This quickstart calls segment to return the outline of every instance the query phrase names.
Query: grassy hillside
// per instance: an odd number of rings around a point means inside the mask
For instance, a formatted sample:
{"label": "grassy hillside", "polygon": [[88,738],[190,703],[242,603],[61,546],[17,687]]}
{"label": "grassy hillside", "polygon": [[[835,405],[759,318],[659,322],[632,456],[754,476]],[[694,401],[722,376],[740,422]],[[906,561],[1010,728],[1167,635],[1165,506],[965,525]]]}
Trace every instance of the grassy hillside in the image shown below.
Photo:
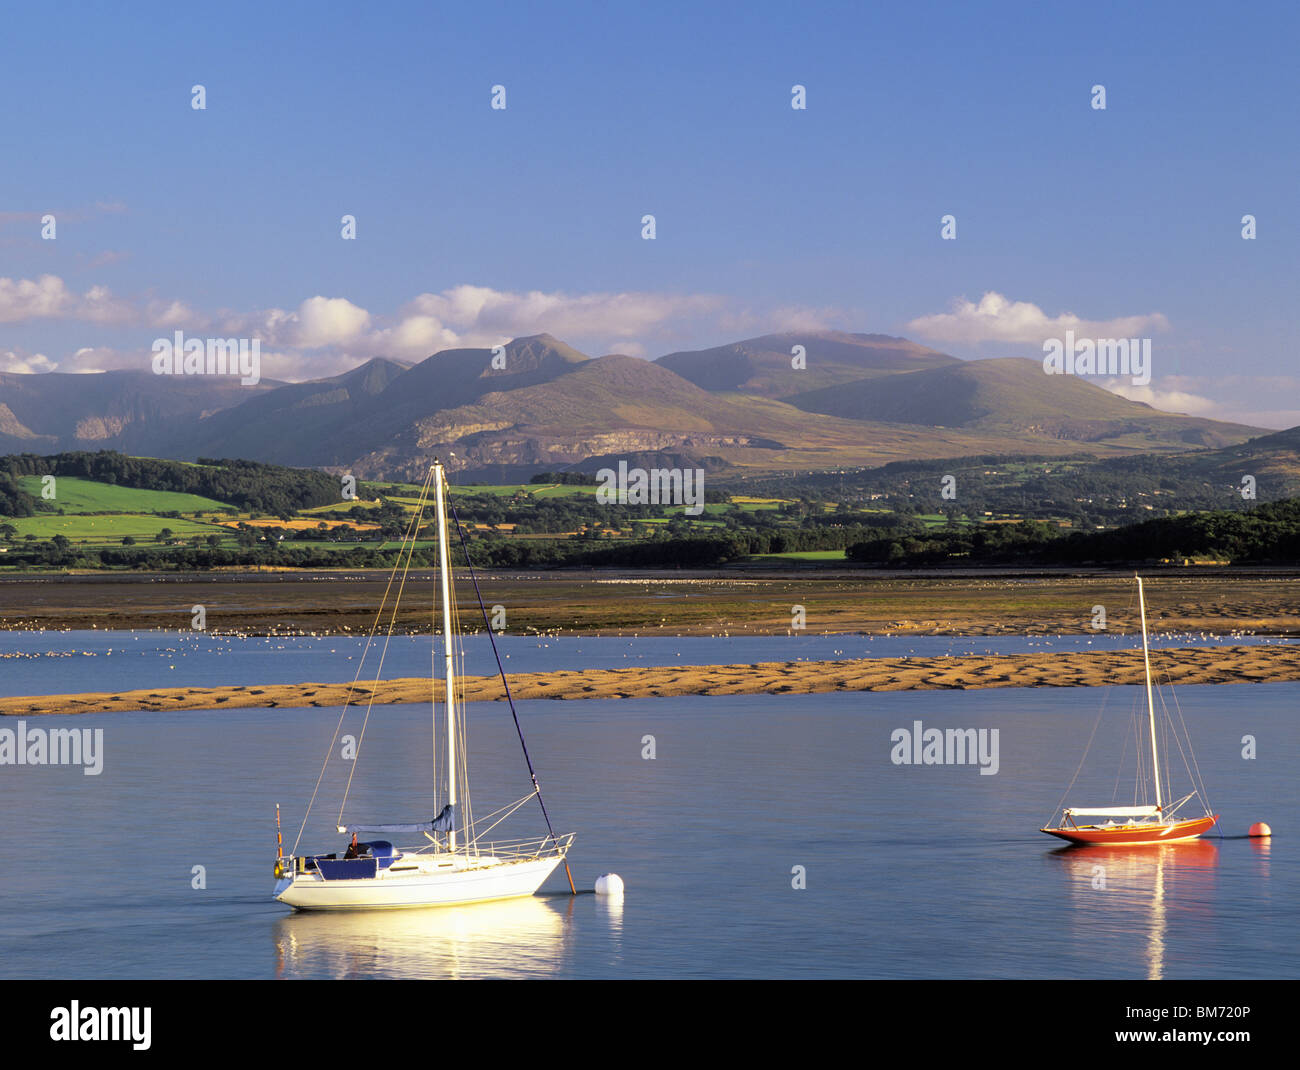
{"label": "grassy hillside", "polygon": [[[227,504],[193,494],[138,489],[67,476],[58,478],[55,485],[57,496],[49,503],[67,514],[116,513],[154,514],[168,512],[191,513],[221,509]],[[26,476],[19,480],[20,485],[35,498],[41,498],[42,478],[35,476]]]}
{"label": "grassy hillside", "polygon": [[862,380],[798,394],[787,400],[806,411],[864,421],[880,421],[988,432],[1045,434],[1060,439],[1090,442],[1104,440],[1142,449],[1195,446],[1217,447],[1241,440],[1258,429],[1158,411],[1143,403],[1130,401],[1082,377],[1045,374],[1040,362],[1021,358],[1003,358],[964,362],[948,366]]}

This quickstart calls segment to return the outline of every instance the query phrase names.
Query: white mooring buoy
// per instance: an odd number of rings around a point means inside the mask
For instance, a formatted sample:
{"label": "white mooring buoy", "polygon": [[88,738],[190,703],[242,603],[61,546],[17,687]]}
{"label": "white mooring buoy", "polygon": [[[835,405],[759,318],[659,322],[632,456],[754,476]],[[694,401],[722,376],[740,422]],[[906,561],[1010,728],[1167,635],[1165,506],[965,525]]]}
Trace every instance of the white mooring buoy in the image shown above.
{"label": "white mooring buoy", "polygon": [[610,873],[599,876],[595,882],[595,894],[603,896],[622,897],[624,893],[624,883],[621,877],[616,874]]}

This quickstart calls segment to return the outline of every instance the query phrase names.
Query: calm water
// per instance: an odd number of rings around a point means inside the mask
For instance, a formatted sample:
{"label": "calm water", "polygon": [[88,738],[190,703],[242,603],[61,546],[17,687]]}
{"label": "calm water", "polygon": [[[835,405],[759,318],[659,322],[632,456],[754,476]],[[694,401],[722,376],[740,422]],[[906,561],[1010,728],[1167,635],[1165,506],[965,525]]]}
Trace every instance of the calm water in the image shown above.
{"label": "calm water", "polygon": [[[568,892],[562,873],[538,899],[457,909],[343,916],[294,915],[271,900],[275,802],[282,804],[287,846],[292,844],[340,711],[276,709],[59,718],[57,727],[103,727],[106,764],[97,778],[74,768],[0,766],[5,866],[0,891],[0,973],[7,977],[752,977],[1298,977],[1300,871],[1285,834],[1296,826],[1300,684],[1180,688],[1177,694],[1204,778],[1228,836],[1266,819],[1278,833],[1276,845],[1230,838],[1193,846],[1069,852],[1039,833],[1075,772],[1105,700],[1105,710],[1073,802],[1109,803],[1138,688],[846,694],[520,703],[520,712],[557,830],[579,833],[571,864],[580,890],[605,871],[621,873],[629,889],[622,905]],[[94,654],[0,660],[0,687],[9,694],[184,683],[331,679],[316,641],[247,640],[185,646],[173,636],[47,634],[4,637],[0,652],[92,650]],[[376,707],[357,766],[347,817],[356,820],[416,820],[429,815],[428,708]],[[906,652],[858,637],[639,641],[640,663],[742,661],[791,656]],[[487,703],[471,707],[470,752],[475,809],[480,815],[527,793],[527,777],[506,709]],[[919,719],[925,726],[999,729],[999,773],[984,777],[975,766],[894,766],[889,734]],[[620,663],[628,640],[511,640],[511,669]],[[334,761],[303,839],[303,849],[333,850],[342,782]],[[1007,648],[1008,640],[906,640],[918,654]],[[404,654],[403,675],[428,665],[428,643]],[[1241,737],[1256,736],[1257,758],[1243,760]],[[515,833],[541,830],[533,808]],[[644,736],[655,736],[656,759],[641,758]],[[805,868],[807,889],[791,888],[794,866]],[[192,888],[194,866],[205,867],[206,889]],[[1057,640],[1017,640],[1013,650]]]}

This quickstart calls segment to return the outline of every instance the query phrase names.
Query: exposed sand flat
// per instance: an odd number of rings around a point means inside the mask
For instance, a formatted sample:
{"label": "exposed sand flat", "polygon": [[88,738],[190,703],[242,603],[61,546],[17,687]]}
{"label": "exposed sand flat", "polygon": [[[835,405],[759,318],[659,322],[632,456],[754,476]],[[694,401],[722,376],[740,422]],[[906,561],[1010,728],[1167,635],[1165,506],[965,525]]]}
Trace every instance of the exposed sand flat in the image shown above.
{"label": "exposed sand flat", "polygon": [[[1004,656],[916,657],[810,662],[789,662],[510,674],[512,695],[521,699],[567,699],[703,695],[966,689],[1009,687],[1069,687],[1143,683],[1144,677],[1141,651],[1036,653]],[[177,688],[63,695],[0,698],[0,714],[14,716],[125,711],[203,710],[239,707],[308,707],[425,702],[442,697],[441,683],[423,677],[357,683]],[[1183,685],[1300,680],[1300,645],[1234,646],[1163,650],[1152,658],[1156,680]],[[462,678],[467,701],[499,700],[505,696],[498,676]]]}

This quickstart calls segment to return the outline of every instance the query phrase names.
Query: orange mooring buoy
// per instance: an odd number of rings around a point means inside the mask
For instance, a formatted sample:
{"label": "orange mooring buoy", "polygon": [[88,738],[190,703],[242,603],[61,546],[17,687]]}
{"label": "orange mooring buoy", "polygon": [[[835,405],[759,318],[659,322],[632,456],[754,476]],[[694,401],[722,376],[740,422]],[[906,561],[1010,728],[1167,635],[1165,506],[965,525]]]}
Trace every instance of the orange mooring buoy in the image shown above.
{"label": "orange mooring buoy", "polygon": [[1251,825],[1248,835],[1251,837],[1271,837],[1271,827],[1266,823],[1262,822],[1258,822]]}

